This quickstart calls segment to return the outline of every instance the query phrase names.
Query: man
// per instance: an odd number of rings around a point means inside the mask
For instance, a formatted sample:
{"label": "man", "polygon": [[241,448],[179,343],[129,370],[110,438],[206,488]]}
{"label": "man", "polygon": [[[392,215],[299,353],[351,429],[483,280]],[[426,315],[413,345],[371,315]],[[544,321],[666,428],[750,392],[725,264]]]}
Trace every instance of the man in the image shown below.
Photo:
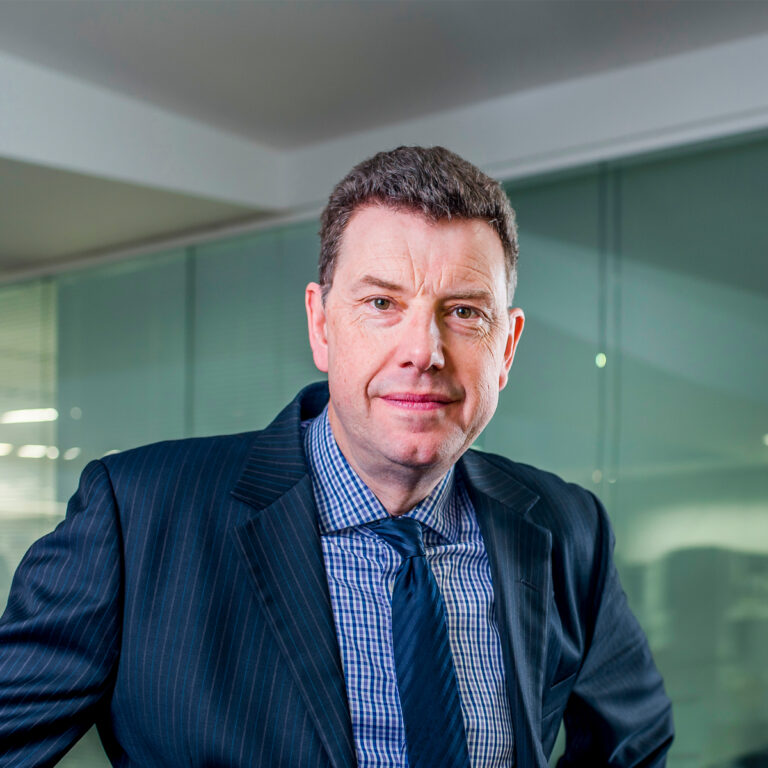
{"label": "man", "polygon": [[511,308],[517,251],[514,215],[499,185],[448,150],[400,147],[359,164],[334,190],[322,218],[320,280],[305,291],[310,341],[316,365],[328,374],[328,385],[310,385],[263,432],[156,444],[89,463],[63,525],[33,546],[18,569],[0,632],[0,766],[50,765],[95,721],[113,764],[121,766],[545,766],[563,717],[568,738],[563,766],[662,766],[672,737],[671,709],[641,630],[629,610],[611,559],[612,537],[605,513],[594,496],[547,473],[469,448],[495,411],[523,326],[523,311]]}

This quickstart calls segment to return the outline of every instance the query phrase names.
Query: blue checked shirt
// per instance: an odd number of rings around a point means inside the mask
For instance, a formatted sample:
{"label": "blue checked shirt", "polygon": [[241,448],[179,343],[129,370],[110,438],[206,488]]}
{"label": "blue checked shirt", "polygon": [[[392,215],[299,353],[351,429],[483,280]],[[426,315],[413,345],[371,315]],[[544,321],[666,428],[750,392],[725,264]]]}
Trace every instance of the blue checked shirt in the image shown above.
{"label": "blue checked shirt", "polygon": [[[326,411],[304,426],[304,444],[311,471],[328,582],[347,689],[358,762],[361,768],[406,768],[408,764],[393,655],[391,631],[391,596],[401,557],[378,536],[363,525],[388,515],[380,502],[349,465],[334,439]],[[451,470],[425,499],[407,514],[423,523],[426,557],[441,591],[446,609],[449,638],[456,670],[471,763],[477,768],[506,768],[513,765],[513,739],[499,635],[495,619],[491,577],[487,554],[469,497]]]}

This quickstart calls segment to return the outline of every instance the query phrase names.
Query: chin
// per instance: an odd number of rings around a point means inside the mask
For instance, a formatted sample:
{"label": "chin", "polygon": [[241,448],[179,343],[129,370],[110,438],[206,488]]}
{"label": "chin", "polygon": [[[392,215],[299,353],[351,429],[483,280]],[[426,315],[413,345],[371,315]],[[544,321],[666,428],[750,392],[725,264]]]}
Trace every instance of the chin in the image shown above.
{"label": "chin", "polygon": [[409,445],[402,445],[400,449],[390,455],[390,459],[404,467],[409,467],[415,469],[426,469],[445,465],[445,471],[462,455],[457,451],[450,450],[443,441],[433,444],[427,444],[423,441],[416,439]]}

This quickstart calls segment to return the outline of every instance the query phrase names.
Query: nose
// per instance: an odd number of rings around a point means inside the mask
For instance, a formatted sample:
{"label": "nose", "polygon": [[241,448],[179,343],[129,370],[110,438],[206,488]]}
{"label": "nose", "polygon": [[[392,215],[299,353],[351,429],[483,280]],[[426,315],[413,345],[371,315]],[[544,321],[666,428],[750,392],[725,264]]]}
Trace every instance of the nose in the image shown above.
{"label": "nose", "polygon": [[425,310],[414,312],[409,321],[403,324],[400,345],[400,366],[405,367],[414,367],[420,372],[441,369],[445,364],[443,341],[440,327],[434,312]]}

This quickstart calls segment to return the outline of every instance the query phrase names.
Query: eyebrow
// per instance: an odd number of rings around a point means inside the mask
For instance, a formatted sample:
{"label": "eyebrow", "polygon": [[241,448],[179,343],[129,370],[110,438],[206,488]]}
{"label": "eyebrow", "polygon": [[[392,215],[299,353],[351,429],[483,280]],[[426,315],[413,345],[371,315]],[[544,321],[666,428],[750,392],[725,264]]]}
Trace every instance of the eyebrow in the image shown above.
{"label": "eyebrow", "polygon": [[355,289],[366,287],[375,287],[394,292],[400,292],[403,290],[402,286],[371,275],[365,275],[353,285]]}
{"label": "eyebrow", "polygon": [[[354,288],[359,289],[365,287],[374,287],[397,293],[404,291],[404,288],[400,285],[372,275],[365,275],[355,283]],[[489,291],[480,289],[481,290],[468,290],[452,292],[446,298],[452,300],[457,300],[480,301],[489,304],[493,303],[493,296]]]}
{"label": "eyebrow", "polygon": [[449,294],[449,298],[455,300],[461,300],[480,301],[491,304],[493,300],[493,296],[489,291],[483,290],[469,290],[465,291],[460,291]]}

